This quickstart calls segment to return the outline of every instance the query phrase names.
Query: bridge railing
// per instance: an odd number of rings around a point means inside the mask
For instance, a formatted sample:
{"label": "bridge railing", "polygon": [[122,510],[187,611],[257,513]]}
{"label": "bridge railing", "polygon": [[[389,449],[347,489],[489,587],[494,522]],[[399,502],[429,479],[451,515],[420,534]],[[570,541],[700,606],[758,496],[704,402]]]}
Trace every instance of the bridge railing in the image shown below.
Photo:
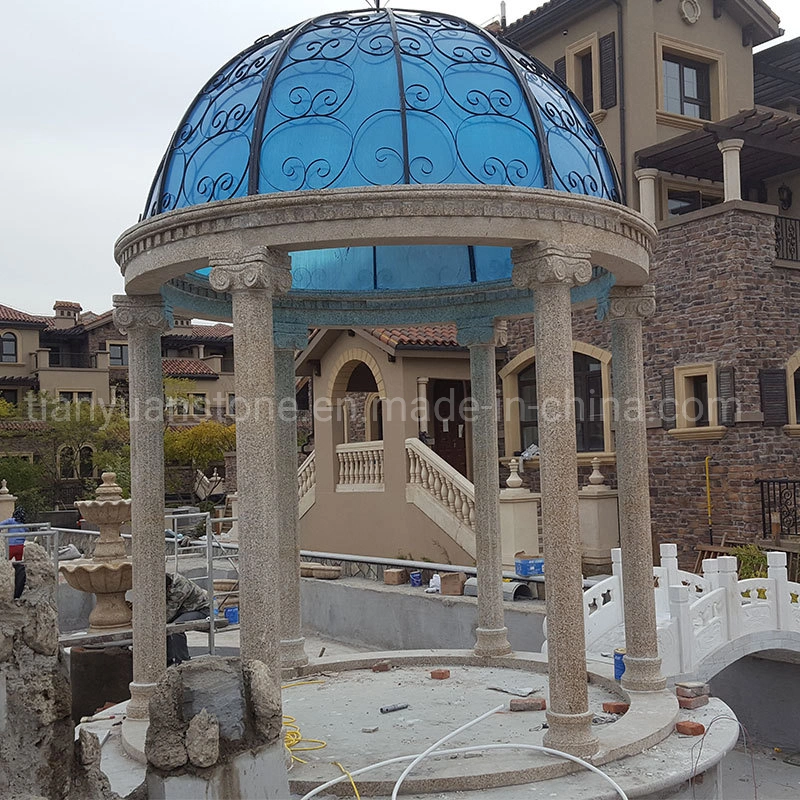
{"label": "bridge railing", "polygon": [[[732,641],[749,634],[788,631],[800,632],[800,584],[788,580],[786,552],[767,552],[768,576],[739,580],[737,559],[731,555],[704,560],[702,577],[680,570],[677,565],[676,544],[661,544],[660,564],[653,569],[659,645],[664,673],[668,676],[693,672],[703,660]],[[607,651],[624,645],[624,613],[621,550],[615,549],[612,553],[612,576],[584,592],[584,615],[587,651]]]}

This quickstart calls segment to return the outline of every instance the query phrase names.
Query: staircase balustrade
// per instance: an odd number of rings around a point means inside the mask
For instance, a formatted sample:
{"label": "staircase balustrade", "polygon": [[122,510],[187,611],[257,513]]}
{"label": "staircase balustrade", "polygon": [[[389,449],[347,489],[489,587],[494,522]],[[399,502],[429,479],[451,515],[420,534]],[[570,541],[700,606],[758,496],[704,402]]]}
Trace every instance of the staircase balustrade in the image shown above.
{"label": "staircase balustrade", "polygon": [[384,446],[383,441],[370,441],[337,445],[336,450],[338,465],[338,471],[336,491],[382,491],[384,483]]}

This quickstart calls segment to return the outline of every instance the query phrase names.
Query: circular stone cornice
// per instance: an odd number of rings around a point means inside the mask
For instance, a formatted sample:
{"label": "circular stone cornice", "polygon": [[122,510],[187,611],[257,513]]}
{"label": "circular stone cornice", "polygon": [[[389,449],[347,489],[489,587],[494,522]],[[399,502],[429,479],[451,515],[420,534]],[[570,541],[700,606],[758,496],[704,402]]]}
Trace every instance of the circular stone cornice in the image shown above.
{"label": "circular stone cornice", "polygon": [[[657,235],[656,228],[635,211],[612,202],[549,190],[463,185],[436,186],[388,186],[284,193],[233,199],[172,211],[140,223],[123,233],[115,245],[115,257],[123,273],[128,294],[153,293],[172,278],[209,266],[209,258],[214,252],[251,250],[265,246],[286,252],[325,248],[407,244],[521,246],[540,241],[569,246],[577,245],[589,252],[593,263],[614,274],[618,285],[639,285],[648,281],[649,261]],[[480,286],[462,287],[473,291]]]}

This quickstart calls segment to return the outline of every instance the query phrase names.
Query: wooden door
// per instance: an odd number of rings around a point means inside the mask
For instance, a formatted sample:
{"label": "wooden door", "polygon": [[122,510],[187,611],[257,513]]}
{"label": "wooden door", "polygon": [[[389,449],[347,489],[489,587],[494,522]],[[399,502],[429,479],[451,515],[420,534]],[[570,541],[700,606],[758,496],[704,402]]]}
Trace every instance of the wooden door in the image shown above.
{"label": "wooden door", "polygon": [[434,438],[433,450],[463,475],[467,475],[466,425],[464,418],[464,402],[466,395],[465,383],[459,380],[433,380],[433,390],[431,400],[432,427]]}

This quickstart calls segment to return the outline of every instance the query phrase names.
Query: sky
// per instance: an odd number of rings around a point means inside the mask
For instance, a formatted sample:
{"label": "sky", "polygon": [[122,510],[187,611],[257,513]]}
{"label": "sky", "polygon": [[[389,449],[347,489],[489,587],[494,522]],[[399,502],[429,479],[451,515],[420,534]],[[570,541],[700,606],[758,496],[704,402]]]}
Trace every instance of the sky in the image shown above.
{"label": "sky", "polygon": [[[38,315],[51,313],[54,300],[79,301],[85,310],[101,312],[111,307],[111,295],[123,292],[123,282],[112,253],[116,238],[138,220],[157,166],[182,115],[199,89],[225,62],[256,39],[320,13],[367,6],[366,0],[73,0],[26,0],[4,6],[0,43],[0,65],[4,79],[0,131],[0,303]],[[392,0],[392,6],[450,12],[482,25],[499,13],[499,0]],[[800,4],[795,0],[768,0],[790,39],[800,35]],[[507,0],[507,19],[511,22],[543,3],[539,0]]]}

